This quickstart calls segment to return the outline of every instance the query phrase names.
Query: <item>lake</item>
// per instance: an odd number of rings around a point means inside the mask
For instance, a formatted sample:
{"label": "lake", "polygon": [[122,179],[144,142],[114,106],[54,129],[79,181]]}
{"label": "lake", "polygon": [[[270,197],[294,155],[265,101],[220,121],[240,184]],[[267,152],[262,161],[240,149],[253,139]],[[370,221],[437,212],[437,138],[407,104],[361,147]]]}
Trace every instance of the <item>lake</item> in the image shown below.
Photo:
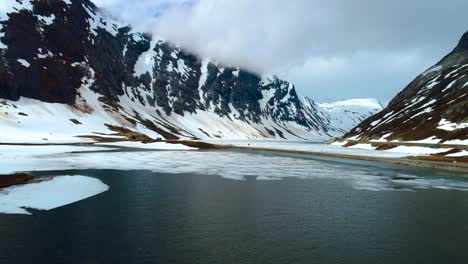
{"label": "lake", "polygon": [[109,191],[82,201],[50,211],[33,211],[33,216],[0,214],[0,262],[7,263],[282,263],[466,263],[468,259],[468,182],[466,178],[437,171],[371,163],[321,159],[317,157],[252,151],[136,151],[115,152],[97,151],[44,156],[9,162],[8,166],[22,164],[37,177],[60,175],[84,175],[99,179],[110,187]]}

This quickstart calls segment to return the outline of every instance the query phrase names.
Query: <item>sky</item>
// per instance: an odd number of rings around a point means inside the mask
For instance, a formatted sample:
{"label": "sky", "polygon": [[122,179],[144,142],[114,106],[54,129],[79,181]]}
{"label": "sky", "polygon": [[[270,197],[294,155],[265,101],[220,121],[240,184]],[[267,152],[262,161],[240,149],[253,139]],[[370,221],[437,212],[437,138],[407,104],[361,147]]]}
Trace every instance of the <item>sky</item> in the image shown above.
{"label": "sky", "polygon": [[154,33],[202,57],[208,57],[227,65],[241,67],[260,74],[273,74],[292,82],[301,93],[321,102],[352,98],[376,98],[386,103],[419,74],[437,62],[455,47],[462,34],[468,30],[468,0],[352,0],[289,0],[141,0],[136,1],[120,0],[93,0],[96,4],[117,18],[131,24],[138,30]]}

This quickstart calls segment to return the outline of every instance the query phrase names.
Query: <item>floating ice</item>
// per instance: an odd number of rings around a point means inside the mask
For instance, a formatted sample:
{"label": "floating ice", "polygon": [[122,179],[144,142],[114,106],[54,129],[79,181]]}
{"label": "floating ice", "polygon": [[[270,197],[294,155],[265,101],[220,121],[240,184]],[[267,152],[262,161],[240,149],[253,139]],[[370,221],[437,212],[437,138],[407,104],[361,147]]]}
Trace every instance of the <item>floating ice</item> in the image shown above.
{"label": "floating ice", "polygon": [[105,143],[95,144],[95,146],[115,146],[119,147],[136,148],[144,149],[157,150],[190,150],[197,149],[180,144],[172,144],[164,142],[160,142],[150,143],[146,144],[141,142],[134,142],[124,141],[126,142],[121,142]]}
{"label": "floating ice", "polygon": [[31,208],[41,210],[50,210],[76,202],[94,196],[106,191],[110,188],[98,179],[82,176],[60,176],[50,180],[2,189],[0,189],[0,213],[13,214],[31,214],[24,208]]}
{"label": "floating ice", "polygon": [[462,177],[455,178],[448,175],[429,170],[419,169],[401,168],[393,166],[365,163],[354,161],[344,162],[334,161],[326,161],[308,156],[300,156],[285,154],[274,154],[266,152],[226,151],[144,151],[99,152],[65,153],[53,153],[46,155],[23,156],[19,160],[14,153],[4,153],[0,145],[0,152],[2,156],[0,160],[0,174],[6,174],[18,171],[42,171],[80,169],[146,170],[161,173],[186,173],[200,175],[212,175],[234,180],[254,179],[259,180],[280,180],[288,178],[294,178],[307,180],[328,179],[334,179],[346,182],[355,189],[376,191],[377,190],[418,189],[432,188],[443,189],[454,189],[468,191],[468,181]]}

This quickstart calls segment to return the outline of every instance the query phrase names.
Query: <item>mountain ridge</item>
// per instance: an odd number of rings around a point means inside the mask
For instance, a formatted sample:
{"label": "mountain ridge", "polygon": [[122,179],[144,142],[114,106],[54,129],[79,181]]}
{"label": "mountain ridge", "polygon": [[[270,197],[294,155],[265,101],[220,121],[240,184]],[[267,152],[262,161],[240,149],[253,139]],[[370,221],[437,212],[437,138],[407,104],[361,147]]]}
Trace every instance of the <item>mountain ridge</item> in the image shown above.
{"label": "mountain ridge", "polygon": [[[119,131],[144,134],[151,138],[180,139],[218,138],[255,139],[267,138],[286,139],[324,139],[342,134],[344,130],[333,126],[329,117],[310,99],[306,99],[298,94],[293,84],[273,76],[262,76],[234,67],[226,67],[206,59],[202,59],[156,36],[138,32],[106,16],[90,0],[25,0],[17,1],[10,0],[10,9],[0,17],[0,97],[6,100],[0,106],[2,118],[9,121],[7,129],[21,133],[22,126],[34,130],[34,125],[43,127],[44,135],[58,133],[46,127],[53,127],[54,122],[43,119],[46,125],[42,126],[29,119],[40,118],[30,111],[36,109],[53,120],[60,116],[64,127],[77,130],[77,136],[109,137]],[[21,111],[28,116],[14,116],[17,106],[22,106],[29,111]],[[26,104],[45,104],[40,107],[31,107]],[[77,120],[80,124],[70,124],[69,119]],[[69,111],[68,115],[62,115],[61,111]],[[54,137],[44,137],[50,140]]]}
{"label": "mountain ridge", "polygon": [[461,38],[458,44],[452,51],[433,66],[418,76],[393,99],[384,110],[368,118],[350,131],[342,138],[363,141],[414,141],[438,144],[445,143],[459,143],[464,144],[468,138],[468,31]]}

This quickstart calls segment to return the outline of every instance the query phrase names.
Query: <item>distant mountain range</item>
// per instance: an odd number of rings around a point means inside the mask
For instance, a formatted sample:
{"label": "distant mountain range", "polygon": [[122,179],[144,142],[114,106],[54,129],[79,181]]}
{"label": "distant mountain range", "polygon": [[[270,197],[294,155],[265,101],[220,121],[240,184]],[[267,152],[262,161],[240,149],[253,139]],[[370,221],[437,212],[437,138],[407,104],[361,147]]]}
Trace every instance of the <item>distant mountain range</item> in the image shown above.
{"label": "distant mountain range", "polygon": [[380,112],[384,107],[378,100],[374,99],[349,99],[347,100],[338,101],[330,103],[319,103],[318,105],[329,115],[331,124],[342,132],[345,133],[349,131],[364,120],[376,113]]}
{"label": "distant mountain range", "polygon": [[468,144],[468,31],[462,37],[455,49],[435,65],[420,75],[392,100],[384,110],[372,116],[361,123],[345,135],[344,139],[360,141],[379,141],[383,142],[396,141],[413,141],[423,143]]}
{"label": "distant mountain range", "polygon": [[23,141],[32,142],[65,142],[76,141],[78,136],[83,140],[111,140],[123,137],[132,140],[224,138],[235,139],[323,139],[340,136],[364,119],[382,109],[376,100],[354,100],[325,104],[317,104],[309,98],[300,96],[293,84],[272,76],[261,76],[238,68],[225,66],[207,59],[202,59],[156,36],[138,32],[106,16],[90,0],[16,0],[5,12],[0,12],[0,99],[0,142]]}

